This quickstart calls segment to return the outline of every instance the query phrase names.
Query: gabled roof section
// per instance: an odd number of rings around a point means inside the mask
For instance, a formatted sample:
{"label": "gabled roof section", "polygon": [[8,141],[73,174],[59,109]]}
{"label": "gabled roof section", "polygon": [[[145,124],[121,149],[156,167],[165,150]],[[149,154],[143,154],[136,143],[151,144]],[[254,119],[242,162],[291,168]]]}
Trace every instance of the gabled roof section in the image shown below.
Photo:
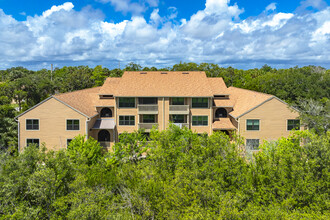
{"label": "gabled roof section", "polygon": [[210,87],[213,93],[213,95],[228,95],[228,92],[227,87],[222,77],[218,77],[214,78],[208,78],[209,84]]}
{"label": "gabled roof section", "polygon": [[231,118],[220,118],[220,119],[213,122],[212,125],[212,129],[215,130],[235,130],[236,128],[232,123],[230,119]]}
{"label": "gabled roof section", "polygon": [[[221,89],[209,83],[211,82],[206,76],[205,72],[197,71],[183,71],[185,72],[173,71],[164,72],[158,71],[129,71],[124,73],[121,78],[108,78],[102,87],[99,94],[110,94],[116,97],[143,97],[147,96],[152,97],[189,97],[193,96],[198,97],[212,97],[214,94],[213,89],[218,93]],[[220,82],[220,88],[224,85],[219,77],[216,82]]]}
{"label": "gabled roof section", "polygon": [[230,114],[232,116],[237,119],[246,113],[267,101],[274,97],[274,96],[267,94],[249,90],[233,87],[229,87],[228,90],[230,94],[230,99],[234,101],[235,102],[234,109]]}
{"label": "gabled roof section", "polygon": [[81,90],[55,95],[53,97],[61,101],[76,110],[80,112],[89,117],[92,117],[99,113],[96,111],[95,104],[99,99],[99,95],[98,94],[101,87],[96,87],[94,88],[85,89]]}

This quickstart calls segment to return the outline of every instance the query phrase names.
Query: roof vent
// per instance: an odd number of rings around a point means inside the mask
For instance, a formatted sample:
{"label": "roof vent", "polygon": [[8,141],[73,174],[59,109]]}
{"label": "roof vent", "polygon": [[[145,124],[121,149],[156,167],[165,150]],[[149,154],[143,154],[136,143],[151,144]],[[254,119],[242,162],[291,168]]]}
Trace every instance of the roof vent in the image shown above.
{"label": "roof vent", "polygon": [[140,74],[147,74],[147,72],[140,72]]}
{"label": "roof vent", "polygon": [[189,72],[184,72],[181,74],[189,74]]}
{"label": "roof vent", "polygon": [[167,72],[161,72],[161,74],[167,74]]}

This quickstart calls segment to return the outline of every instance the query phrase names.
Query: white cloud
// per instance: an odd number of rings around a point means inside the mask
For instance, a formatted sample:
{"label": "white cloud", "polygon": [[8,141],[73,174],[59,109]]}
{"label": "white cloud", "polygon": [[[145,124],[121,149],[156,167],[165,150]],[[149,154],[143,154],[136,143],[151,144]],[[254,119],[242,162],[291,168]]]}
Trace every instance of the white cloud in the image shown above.
{"label": "white cloud", "polygon": [[62,10],[69,11],[73,9],[74,5],[71,2],[67,2],[62,5],[56,6],[52,6],[51,9],[47,10],[44,12],[43,13],[43,17],[47,17],[51,15],[52,13]]}
{"label": "white cloud", "polygon": [[123,12],[124,14],[129,13],[136,15],[140,14],[148,9],[148,7],[157,7],[159,3],[159,0],[143,0],[136,2],[135,2],[131,0],[98,0],[99,2],[106,3],[110,3],[115,9],[117,11]]}
{"label": "white cloud", "polygon": [[268,11],[272,11],[276,10],[276,4],[278,3],[274,3],[274,2],[270,4],[266,7],[266,9],[264,10]]}
{"label": "white cloud", "polygon": [[281,65],[322,65],[329,68],[330,50],[330,6],[319,11],[300,14],[276,12],[269,14],[262,13],[256,17],[250,17],[244,20],[239,20],[239,15],[244,11],[237,5],[230,5],[230,1],[222,0],[207,0],[203,10],[198,11],[189,18],[183,18],[179,23],[176,19],[177,8],[169,9],[166,15],[160,16],[158,7],[152,11],[148,20],[141,16],[135,14],[131,19],[118,22],[105,22],[103,12],[87,7],[79,11],[74,10],[72,3],[55,6],[38,16],[27,16],[26,21],[17,21],[11,16],[6,14],[0,8],[0,49],[0,68],[20,65],[39,68],[52,63],[58,66],[65,65],[108,65],[121,60],[123,64],[133,61],[142,65],[159,66],[169,66],[180,61],[205,62],[218,63],[224,65],[239,65],[247,68],[255,66],[259,67],[266,63],[272,66]]}

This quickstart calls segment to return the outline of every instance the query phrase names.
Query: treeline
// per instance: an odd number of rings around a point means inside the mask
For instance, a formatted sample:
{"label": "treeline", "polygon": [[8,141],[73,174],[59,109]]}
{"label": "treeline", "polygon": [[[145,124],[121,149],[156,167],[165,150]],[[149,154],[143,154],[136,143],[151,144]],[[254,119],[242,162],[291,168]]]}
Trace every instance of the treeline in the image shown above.
{"label": "treeline", "polygon": [[173,125],[165,131],[152,131],[148,143],[142,133],[122,134],[120,142],[115,145],[112,152],[104,153],[96,140],[78,137],[71,142],[67,150],[45,152],[32,146],[28,147],[20,154],[0,153],[0,219],[7,219],[330,219],[330,209],[330,134],[317,135],[306,131],[297,132],[288,138],[283,138],[275,142],[263,144],[261,152],[251,154],[240,147],[240,141],[233,142],[225,135],[218,133],[208,136],[200,136],[187,129],[181,129]]}
{"label": "treeline", "polygon": [[241,70],[230,67],[227,68],[221,67],[217,64],[205,63],[198,64],[194,63],[182,63],[176,64],[171,67],[159,69],[155,67],[143,67],[134,63],[130,63],[123,69],[114,69],[110,70],[101,66],[97,66],[93,68],[86,66],[56,68],[53,72],[49,70],[44,69],[36,71],[32,71],[22,67],[16,67],[5,70],[0,70],[1,79],[0,88],[0,147],[5,148],[15,145],[17,136],[13,116],[28,109],[53,94],[73,91],[102,85],[106,77],[121,77],[124,71],[205,71],[209,77],[223,77],[228,87],[233,86],[257,91],[274,95],[285,101],[301,109],[304,114],[308,116],[306,120],[310,127],[317,126],[314,122],[316,120],[324,124],[317,127],[318,132],[327,132],[329,125],[329,117],[325,117],[330,110],[330,71],[321,67],[312,66],[308,66],[300,68],[296,67],[287,69],[276,69],[266,65],[259,69]]}

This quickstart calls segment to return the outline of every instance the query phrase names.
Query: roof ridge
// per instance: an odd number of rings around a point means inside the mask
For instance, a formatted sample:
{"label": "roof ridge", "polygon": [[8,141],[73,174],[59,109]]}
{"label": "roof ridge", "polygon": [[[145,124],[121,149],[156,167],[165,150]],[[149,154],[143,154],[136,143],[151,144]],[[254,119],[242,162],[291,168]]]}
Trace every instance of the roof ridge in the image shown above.
{"label": "roof ridge", "polygon": [[77,90],[69,92],[61,93],[53,95],[55,97],[57,97],[63,95],[67,95],[67,94],[79,92],[88,90],[100,88],[99,89],[103,86],[97,86],[99,87],[94,87],[78,90]]}
{"label": "roof ridge", "polygon": [[275,96],[270,94],[269,94],[261,92],[260,92],[253,90],[246,89],[232,86],[231,86],[227,88],[232,88],[239,89],[251,92],[253,93],[257,93],[269,96]]}

